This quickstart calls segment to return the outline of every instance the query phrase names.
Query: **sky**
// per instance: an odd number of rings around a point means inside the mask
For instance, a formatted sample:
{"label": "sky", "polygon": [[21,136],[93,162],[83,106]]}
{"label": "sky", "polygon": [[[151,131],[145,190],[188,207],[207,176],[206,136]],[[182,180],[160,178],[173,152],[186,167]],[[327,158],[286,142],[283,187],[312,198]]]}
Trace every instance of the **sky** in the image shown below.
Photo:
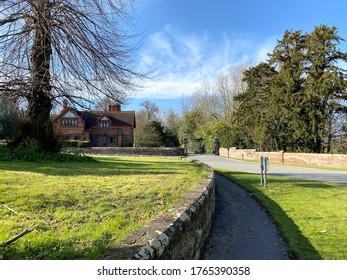
{"label": "sky", "polygon": [[[146,83],[144,89],[136,93],[136,97],[131,99],[125,109],[130,110],[139,110],[141,101],[149,100],[154,102],[163,109],[177,110],[183,99],[189,99],[203,80],[212,80],[227,69],[242,64],[253,66],[267,59],[267,53],[272,52],[277,40],[281,39],[286,30],[300,30],[304,32],[312,32],[315,26],[326,24],[330,26],[336,26],[341,37],[347,39],[347,0],[341,0],[237,0],[137,0],[134,9],[133,24],[137,31],[141,33],[141,46],[135,59],[140,70],[153,70],[152,79]],[[347,52],[347,43],[343,41],[340,45],[341,50]]]}

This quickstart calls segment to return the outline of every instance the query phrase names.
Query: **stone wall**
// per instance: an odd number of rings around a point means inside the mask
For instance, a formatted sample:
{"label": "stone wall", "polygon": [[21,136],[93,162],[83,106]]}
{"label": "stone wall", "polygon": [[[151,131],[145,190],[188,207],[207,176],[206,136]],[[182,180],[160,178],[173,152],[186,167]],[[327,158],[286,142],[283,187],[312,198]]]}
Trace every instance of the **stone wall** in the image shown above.
{"label": "stone wall", "polygon": [[[184,148],[160,147],[87,147],[89,148],[84,148],[78,149],[87,154],[111,155],[126,156],[136,156],[140,155],[147,156],[184,156]],[[64,151],[72,152],[78,150],[75,148],[69,148]]]}
{"label": "stone wall", "polygon": [[347,168],[347,154],[321,154],[299,153],[284,153],[284,163],[293,164],[313,165],[320,166],[340,168]]}
{"label": "stone wall", "polygon": [[122,259],[145,260],[184,260],[201,259],[212,225],[215,206],[215,187],[214,174],[213,170],[209,168],[208,173],[208,177],[200,182],[195,188],[188,193],[178,202],[174,208],[168,211],[145,226],[127,237],[123,242],[121,246],[104,258],[107,259]]}
{"label": "stone wall", "polygon": [[317,166],[333,167],[338,168],[347,168],[347,154],[325,154],[303,153],[288,153],[283,151],[273,152],[258,152],[254,149],[237,149],[234,147],[228,149],[226,148],[220,148],[220,156],[240,159],[259,160],[261,156],[268,156],[270,161],[275,163],[294,164]]}

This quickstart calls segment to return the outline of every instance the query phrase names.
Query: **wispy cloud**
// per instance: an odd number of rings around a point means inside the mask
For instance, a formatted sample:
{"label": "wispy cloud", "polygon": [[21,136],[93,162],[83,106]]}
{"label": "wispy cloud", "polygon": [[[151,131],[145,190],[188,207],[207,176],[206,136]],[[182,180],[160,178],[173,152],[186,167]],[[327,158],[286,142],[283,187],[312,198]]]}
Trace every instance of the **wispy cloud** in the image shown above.
{"label": "wispy cloud", "polygon": [[268,54],[272,52],[274,49],[277,43],[277,37],[272,37],[270,38],[258,46],[258,48],[256,54],[254,58],[254,64],[257,63],[265,61],[268,59]]}
{"label": "wispy cloud", "polygon": [[[176,98],[193,94],[197,86],[204,80],[213,78],[228,68],[242,64],[252,65],[266,60],[268,52],[272,51],[277,41],[273,38],[258,44],[247,38],[236,39],[228,37],[227,34],[220,34],[219,40],[214,39],[207,33],[183,33],[177,30],[172,25],[166,25],[161,30],[149,35],[142,52],[140,62],[141,67],[145,69],[157,69],[155,77],[142,92],[138,93],[138,97],[159,98]],[[213,38],[216,38],[215,33]]]}

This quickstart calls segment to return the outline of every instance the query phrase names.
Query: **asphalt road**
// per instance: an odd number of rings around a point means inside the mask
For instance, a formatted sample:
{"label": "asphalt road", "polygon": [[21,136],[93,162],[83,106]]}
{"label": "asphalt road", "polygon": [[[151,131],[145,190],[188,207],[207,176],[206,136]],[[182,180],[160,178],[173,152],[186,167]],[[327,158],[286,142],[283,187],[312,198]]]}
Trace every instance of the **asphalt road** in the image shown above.
{"label": "asphalt road", "polygon": [[[281,165],[271,164],[271,161],[269,170],[268,175],[283,176],[308,180],[320,181],[325,182],[330,182],[342,184],[347,184],[347,171],[331,170],[312,168],[298,167]],[[244,172],[252,173],[256,173],[260,174],[260,163],[248,162],[239,160],[223,158],[223,157],[212,155],[200,155],[190,154],[189,158],[198,160],[205,163],[213,168],[218,168],[237,171]]]}

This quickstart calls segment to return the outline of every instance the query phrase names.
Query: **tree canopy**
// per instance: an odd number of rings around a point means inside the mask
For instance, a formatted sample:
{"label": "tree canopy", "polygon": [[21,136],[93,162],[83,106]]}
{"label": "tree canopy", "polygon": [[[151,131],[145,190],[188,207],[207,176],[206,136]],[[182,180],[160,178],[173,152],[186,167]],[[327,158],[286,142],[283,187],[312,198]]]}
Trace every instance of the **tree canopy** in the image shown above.
{"label": "tree canopy", "polygon": [[347,54],[340,51],[338,45],[342,39],[338,36],[336,28],[322,25],[315,28],[313,32],[304,34],[300,31],[286,31],[282,39],[277,44],[273,52],[269,54],[268,61],[253,67],[245,72],[245,80],[248,85],[247,90],[237,96],[236,100],[240,103],[236,115],[239,122],[239,129],[247,127],[247,133],[240,137],[244,143],[250,143],[256,145],[259,149],[319,152],[330,152],[331,122],[335,115],[347,110],[347,89],[346,70],[341,62],[347,62]]}

